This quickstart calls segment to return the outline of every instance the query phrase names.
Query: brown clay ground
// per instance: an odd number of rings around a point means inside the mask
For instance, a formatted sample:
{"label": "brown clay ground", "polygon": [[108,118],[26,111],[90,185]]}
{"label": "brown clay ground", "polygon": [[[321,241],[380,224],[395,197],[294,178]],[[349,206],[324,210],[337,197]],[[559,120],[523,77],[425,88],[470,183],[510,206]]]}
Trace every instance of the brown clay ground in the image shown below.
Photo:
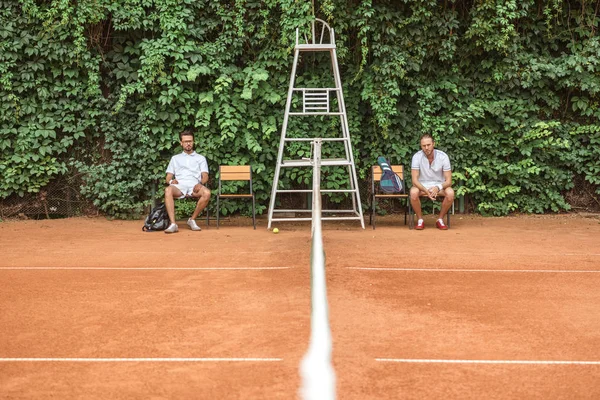
{"label": "brown clay ground", "polygon": [[[188,231],[182,222],[180,234],[142,233],[141,222],[81,218],[60,220],[0,222],[0,399],[294,399],[300,385],[297,367],[308,345],[310,325],[310,227],[302,224],[281,224],[278,236],[268,232],[263,218],[255,232],[247,219],[238,219],[198,232]],[[573,216],[487,218],[456,215],[448,232],[437,231],[430,219],[424,232],[409,231],[398,216],[379,218],[376,231],[353,223],[324,223],[328,292],[338,399],[600,399],[600,218]]]}

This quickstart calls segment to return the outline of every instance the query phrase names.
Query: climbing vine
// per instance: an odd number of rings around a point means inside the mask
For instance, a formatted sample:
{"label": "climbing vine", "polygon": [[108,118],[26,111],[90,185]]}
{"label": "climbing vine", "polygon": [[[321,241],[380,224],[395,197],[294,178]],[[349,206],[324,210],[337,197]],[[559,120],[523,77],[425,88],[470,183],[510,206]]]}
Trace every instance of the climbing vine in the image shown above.
{"label": "climbing vine", "polygon": [[[335,28],[348,119],[361,181],[379,154],[391,157],[394,162],[408,164],[422,133],[433,133],[439,147],[451,155],[458,194],[469,197],[476,212],[501,216],[515,211],[537,213],[570,209],[564,194],[573,187],[574,176],[583,178],[600,193],[600,75],[599,2],[549,1],[328,0],[316,1],[280,0],[50,0],[0,0],[0,180],[0,199],[36,193],[58,176],[83,173],[81,192],[108,216],[136,217],[153,196],[161,196],[156,182],[162,178],[168,158],[179,150],[177,136],[185,126],[197,129],[197,150],[207,156],[213,174],[221,163],[252,163],[260,212],[268,204],[289,80],[296,28],[305,29],[316,14]],[[318,86],[331,73],[329,64],[317,58],[305,57],[300,64],[298,83]],[[329,119],[292,122],[294,130],[314,134],[340,127]],[[310,177],[305,171],[290,169],[282,179],[288,184],[304,184]],[[334,171],[328,176],[327,187],[337,187],[346,177]],[[245,203],[231,205],[228,212],[247,211]]]}

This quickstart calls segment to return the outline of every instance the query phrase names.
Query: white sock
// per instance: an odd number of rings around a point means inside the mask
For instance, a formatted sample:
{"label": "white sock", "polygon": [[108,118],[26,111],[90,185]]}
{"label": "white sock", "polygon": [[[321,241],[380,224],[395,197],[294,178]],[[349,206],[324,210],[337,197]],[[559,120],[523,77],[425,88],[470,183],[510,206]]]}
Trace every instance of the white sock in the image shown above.
{"label": "white sock", "polygon": [[423,223],[423,219],[418,219],[418,224]]}

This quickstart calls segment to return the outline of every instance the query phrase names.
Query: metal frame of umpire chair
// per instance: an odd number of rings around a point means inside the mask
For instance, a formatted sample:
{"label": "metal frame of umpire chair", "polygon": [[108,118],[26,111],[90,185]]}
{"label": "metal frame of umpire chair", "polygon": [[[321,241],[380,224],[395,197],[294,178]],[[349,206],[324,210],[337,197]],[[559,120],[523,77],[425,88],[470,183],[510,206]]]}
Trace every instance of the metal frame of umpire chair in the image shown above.
{"label": "metal frame of umpire chair", "polygon": [[[220,220],[220,199],[244,198],[252,200],[252,210],[253,226],[256,230],[255,203],[255,197],[253,189],[252,170],[251,165],[243,165],[229,166],[221,165],[219,168],[219,175],[216,212],[217,229],[219,228]],[[249,181],[249,193],[223,193],[222,181]]]}
{"label": "metal frame of umpire chair", "polygon": [[[342,83],[337,58],[334,30],[323,20],[315,18],[303,35],[296,28],[296,41],[294,49],[294,57],[281,132],[280,142],[274,176],[268,214],[268,229],[276,221],[311,221],[312,209],[283,209],[283,204],[279,205],[276,200],[278,195],[286,193],[311,194],[313,190],[280,187],[283,168],[313,168],[313,161],[298,152],[296,146],[319,139],[330,148],[340,147],[339,158],[322,158],[321,167],[342,166],[348,175],[348,185],[342,188],[321,190],[321,194],[338,193],[346,193],[352,200],[352,208],[329,210],[324,208],[322,220],[358,220],[364,230],[364,222],[359,189],[342,87]],[[326,87],[296,87],[297,69],[301,54],[316,53],[328,53],[330,57],[333,82]],[[320,138],[313,137],[313,132],[288,131],[288,122],[290,118],[304,118],[315,117],[335,120],[339,118],[339,132],[328,132],[328,137]],[[310,216],[296,216],[305,212]]]}
{"label": "metal frame of umpire chair", "polygon": [[407,215],[410,211],[410,198],[406,191],[406,184],[404,178],[404,169],[403,165],[390,165],[391,169],[399,176],[402,182],[402,191],[399,193],[382,193],[376,184],[376,182],[380,182],[382,175],[382,171],[379,165],[375,165],[371,167],[371,194],[372,192],[371,212],[369,222],[372,226],[374,230],[376,226],[375,222],[376,212],[376,203],[378,198],[391,199],[399,198],[400,199],[406,199],[407,203],[404,216],[404,224],[407,225]]}

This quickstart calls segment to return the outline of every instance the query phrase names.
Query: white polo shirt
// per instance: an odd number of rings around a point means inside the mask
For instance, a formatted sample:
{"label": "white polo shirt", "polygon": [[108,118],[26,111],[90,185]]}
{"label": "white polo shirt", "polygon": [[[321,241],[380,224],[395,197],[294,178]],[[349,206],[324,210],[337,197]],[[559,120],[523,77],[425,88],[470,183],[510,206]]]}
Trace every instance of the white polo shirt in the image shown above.
{"label": "white polo shirt", "polygon": [[421,150],[414,155],[412,159],[411,168],[413,170],[419,170],[419,182],[424,186],[428,188],[444,182],[443,171],[451,171],[451,167],[450,160],[447,154],[440,150],[434,149],[434,158],[432,163],[430,164],[425,153]]}
{"label": "white polo shirt", "polygon": [[202,172],[209,172],[206,158],[194,151],[190,154],[183,152],[172,157],[168,165],[166,173],[172,173],[179,183],[188,186],[193,186],[200,182]]}

